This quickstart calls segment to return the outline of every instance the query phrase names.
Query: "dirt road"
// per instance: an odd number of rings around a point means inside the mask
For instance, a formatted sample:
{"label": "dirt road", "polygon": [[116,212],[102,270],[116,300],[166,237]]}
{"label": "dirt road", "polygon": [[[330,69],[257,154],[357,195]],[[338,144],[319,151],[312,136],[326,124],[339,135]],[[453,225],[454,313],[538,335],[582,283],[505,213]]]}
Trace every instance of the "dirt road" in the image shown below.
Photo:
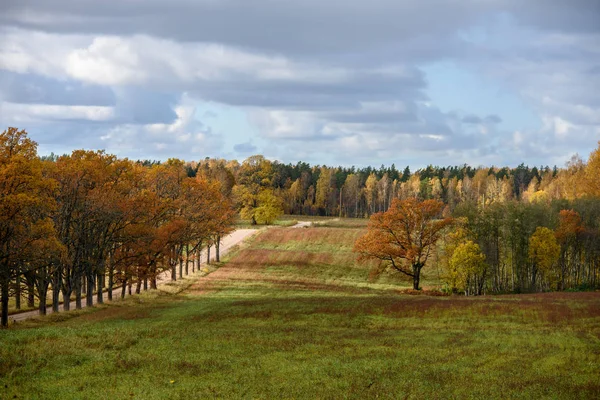
{"label": "dirt road", "polygon": [[[220,254],[221,256],[225,255],[232,247],[240,243],[250,236],[258,232],[258,229],[239,229],[221,239]],[[16,322],[38,316],[39,312],[35,310],[16,314],[9,316],[9,325],[12,321]],[[157,277],[157,284],[160,285],[171,281],[171,273],[168,271]],[[121,291],[120,287],[113,290],[113,299],[120,299]],[[202,250],[201,259],[201,265],[206,263],[206,252]],[[214,261],[215,257],[215,252],[214,247],[211,250],[211,261]],[[71,301],[70,306],[71,310],[74,310],[76,306],[75,301]],[[51,308],[47,308],[47,314],[51,314],[53,312]],[[64,312],[62,303],[59,308],[60,312]],[[82,307],[86,307],[84,299],[82,302]],[[96,296],[94,296],[94,303],[96,303]],[[107,296],[104,293],[105,301]]]}
{"label": "dirt road", "polygon": [[311,222],[309,221],[299,221],[294,225],[290,227],[293,228],[300,228],[309,227],[311,226]]}

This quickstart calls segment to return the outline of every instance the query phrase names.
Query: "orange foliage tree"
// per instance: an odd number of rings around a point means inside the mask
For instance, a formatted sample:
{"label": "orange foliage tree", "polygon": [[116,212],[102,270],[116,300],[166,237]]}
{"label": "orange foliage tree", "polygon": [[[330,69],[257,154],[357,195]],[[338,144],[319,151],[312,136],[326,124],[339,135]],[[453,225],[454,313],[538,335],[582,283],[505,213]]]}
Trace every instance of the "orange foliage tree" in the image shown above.
{"label": "orange foliage tree", "polygon": [[432,252],[433,246],[439,238],[444,228],[451,224],[452,218],[442,218],[443,202],[435,200],[428,200],[421,202],[413,198],[404,200],[394,199],[388,211],[377,213],[371,216],[367,233],[358,239],[354,246],[354,250],[358,255],[359,260],[375,259],[403,274],[413,279],[413,288],[418,291],[421,272]]}
{"label": "orange foliage tree", "polygon": [[11,281],[19,277],[22,273],[25,265],[30,264],[35,260],[31,259],[29,249],[35,247],[40,246],[45,239],[51,240],[54,236],[54,226],[49,217],[55,205],[51,195],[55,185],[53,181],[43,176],[41,162],[37,156],[37,144],[26,137],[26,132],[15,128],[9,128],[0,134],[0,290],[1,312],[0,325],[6,326],[8,322],[8,313],[9,287]]}
{"label": "orange foliage tree", "polygon": [[578,276],[577,272],[580,267],[578,257],[581,253],[579,248],[582,242],[581,237],[585,230],[579,213],[573,210],[561,210],[559,214],[559,225],[555,234],[561,248],[559,261],[560,269],[560,289],[563,290],[576,282],[569,282],[569,279],[574,276]]}

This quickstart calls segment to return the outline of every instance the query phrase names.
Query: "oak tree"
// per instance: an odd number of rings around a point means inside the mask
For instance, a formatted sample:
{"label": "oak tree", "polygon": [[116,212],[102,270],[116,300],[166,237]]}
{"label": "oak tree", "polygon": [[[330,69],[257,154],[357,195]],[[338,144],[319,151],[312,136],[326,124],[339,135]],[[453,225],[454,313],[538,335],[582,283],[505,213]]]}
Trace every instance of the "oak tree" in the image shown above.
{"label": "oak tree", "polygon": [[435,200],[426,200],[421,202],[413,198],[404,200],[394,199],[389,209],[385,212],[377,213],[371,216],[367,233],[355,241],[354,250],[358,255],[359,260],[374,259],[413,279],[413,289],[418,290],[422,268],[426,265],[427,261],[434,250],[433,246],[438,240],[443,230],[452,222],[452,218],[442,218],[443,203]]}

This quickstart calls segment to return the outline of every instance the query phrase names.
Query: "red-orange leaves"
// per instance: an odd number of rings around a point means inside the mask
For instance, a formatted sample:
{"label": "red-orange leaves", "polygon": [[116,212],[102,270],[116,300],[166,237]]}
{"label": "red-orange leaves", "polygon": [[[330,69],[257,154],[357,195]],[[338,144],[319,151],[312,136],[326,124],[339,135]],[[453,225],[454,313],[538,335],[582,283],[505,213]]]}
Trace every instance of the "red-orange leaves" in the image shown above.
{"label": "red-orange leaves", "polygon": [[428,200],[421,202],[413,198],[405,200],[394,199],[389,210],[383,213],[376,213],[371,217],[368,227],[368,232],[357,240],[353,250],[358,253],[359,260],[376,259],[413,278],[414,289],[418,289],[421,269],[426,263],[431,253],[433,244],[438,240],[443,229],[452,222],[452,218],[442,218],[443,203],[436,200]]}

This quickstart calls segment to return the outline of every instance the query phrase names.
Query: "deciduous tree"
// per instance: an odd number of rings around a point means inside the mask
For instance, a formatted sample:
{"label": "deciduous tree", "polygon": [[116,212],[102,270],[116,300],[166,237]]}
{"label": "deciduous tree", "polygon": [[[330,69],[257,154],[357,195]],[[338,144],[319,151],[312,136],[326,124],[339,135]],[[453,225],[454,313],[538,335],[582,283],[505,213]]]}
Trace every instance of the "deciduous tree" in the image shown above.
{"label": "deciduous tree", "polygon": [[554,232],[548,228],[539,226],[529,240],[529,257],[533,267],[531,275],[531,286],[535,291],[536,285],[540,283],[536,281],[539,275],[540,280],[547,280],[551,288],[555,288],[558,281],[558,274],[553,269],[559,259],[560,251],[560,247],[556,239]]}
{"label": "deciduous tree", "polygon": [[13,128],[9,128],[0,135],[0,290],[1,312],[0,325],[6,326],[8,322],[8,306],[10,281],[23,270],[22,265],[30,261],[27,252],[29,247],[46,236],[50,237],[54,236],[54,226],[48,216],[55,204],[51,194],[55,186],[53,181],[43,176],[41,162],[37,156],[37,144],[28,138],[26,131]]}
{"label": "deciduous tree", "polygon": [[390,208],[386,212],[374,214],[370,220],[367,233],[356,241],[354,250],[359,256],[359,260],[370,259],[375,259],[393,268],[399,272],[413,279],[413,289],[418,290],[422,270],[433,251],[433,247],[439,238],[443,230],[452,222],[452,218],[442,218],[443,203],[435,200],[428,200],[421,202],[412,198],[404,200],[394,199]]}

